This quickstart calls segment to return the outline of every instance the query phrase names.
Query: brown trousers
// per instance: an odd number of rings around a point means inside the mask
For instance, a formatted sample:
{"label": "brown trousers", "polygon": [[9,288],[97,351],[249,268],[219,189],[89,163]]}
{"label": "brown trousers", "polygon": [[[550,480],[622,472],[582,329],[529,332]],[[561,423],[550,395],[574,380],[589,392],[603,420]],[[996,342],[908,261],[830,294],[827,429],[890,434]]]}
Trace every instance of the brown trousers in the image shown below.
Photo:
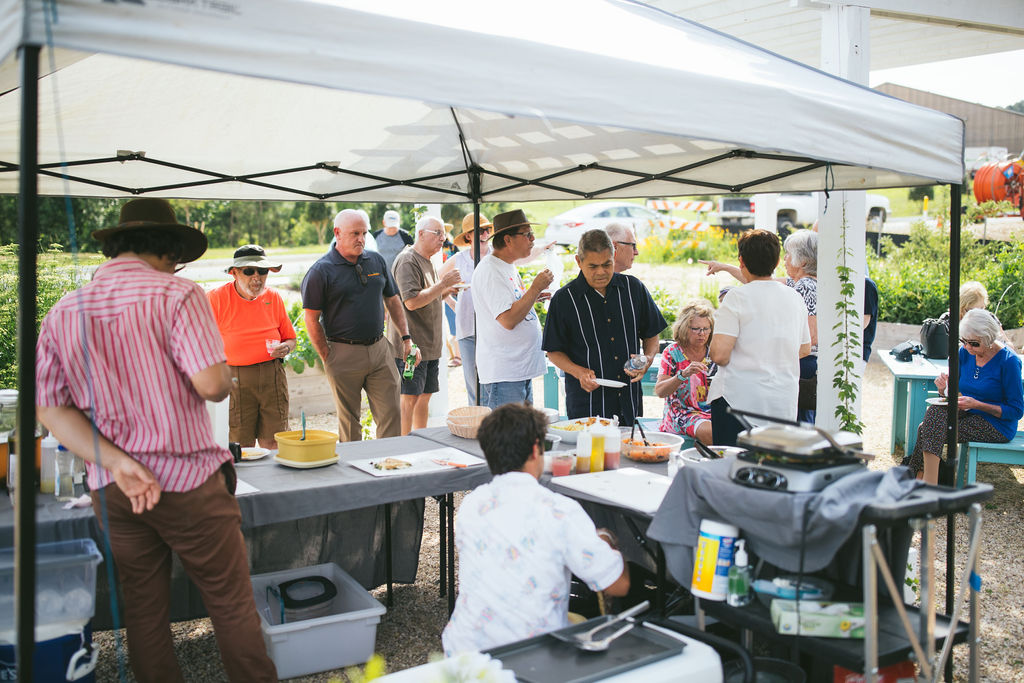
{"label": "brown trousers", "polygon": [[399,393],[400,387],[400,377],[395,364],[393,348],[385,337],[370,346],[353,345],[328,341],[328,353],[325,370],[333,391],[338,415],[339,442],[361,441],[361,391],[365,389],[372,414],[377,426],[376,438],[383,438],[401,435],[401,419]]}
{"label": "brown trousers", "polygon": [[[155,509],[137,515],[132,512],[131,504],[115,483],[101,489],[106,501],[111,544],[120,583],[132,669],[139,683],[184,681],[182,673],[175,656],[169,619],[171,552],[177,553],[189,577],[198,588],[213,624],[225,669],[230,681],[278,681],[275,665],[267,655],[250,582],[247,557],[240,525],[241,517],[236,500],[226,489],[224,476],[219,470],[197,489],[182,493],[163,492]],[[102,526],[100,492],[92,492],[93,509]]]}

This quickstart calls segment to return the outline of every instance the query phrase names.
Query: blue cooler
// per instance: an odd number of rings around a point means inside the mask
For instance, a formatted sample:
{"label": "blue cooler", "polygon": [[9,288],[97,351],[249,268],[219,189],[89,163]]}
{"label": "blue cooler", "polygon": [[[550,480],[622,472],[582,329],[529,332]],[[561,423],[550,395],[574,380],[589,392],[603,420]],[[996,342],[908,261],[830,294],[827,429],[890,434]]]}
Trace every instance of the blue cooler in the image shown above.
{"label": "blue cooler", "polygon": [[[91,646],[91,620],[95,611],[95,587],[96,567],[103,559],[91,538],[37,545],[35,653],[33,659],[34,680],[43,682],[68,681],[92,682],[95,656]],[[0,549],[0,680],[16,680],[16,637],[14,607],[14,548]]]}

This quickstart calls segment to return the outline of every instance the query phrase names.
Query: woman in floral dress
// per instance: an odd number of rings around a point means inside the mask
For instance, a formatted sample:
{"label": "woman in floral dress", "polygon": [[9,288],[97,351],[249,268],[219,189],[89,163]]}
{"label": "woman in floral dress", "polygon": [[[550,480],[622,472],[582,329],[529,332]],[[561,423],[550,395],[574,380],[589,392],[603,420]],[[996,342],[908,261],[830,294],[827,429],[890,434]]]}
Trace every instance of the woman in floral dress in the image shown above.
{"label": "woman in floral dress", "polygon": [[707,356],[714,329],[714,315],[712,307],[705,299],[693,299],[683,306],[673,327],[674,342],[667,347],[663,354],[659,373],[654,390],[656,395],[665,399],[665,409],[660,431],[690,436],[706,444],[712,444],[712,431],[710,407],[706,401],[711,377],[717,367]]}

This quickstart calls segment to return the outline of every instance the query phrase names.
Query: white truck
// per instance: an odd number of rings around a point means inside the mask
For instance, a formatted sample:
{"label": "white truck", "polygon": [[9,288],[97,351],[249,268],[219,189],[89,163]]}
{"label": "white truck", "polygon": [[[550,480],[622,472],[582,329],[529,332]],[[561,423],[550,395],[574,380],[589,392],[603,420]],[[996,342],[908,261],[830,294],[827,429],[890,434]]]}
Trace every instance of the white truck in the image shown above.
{"label": "white truck", "polygon": [[[818,193],[810,192],[804,193],[785,193],[775,195],[776,218],[775,225],[782,236],[801,226],[811,227],[818,218]],[[879,230],[890,213],[890,204],[888,198],[878,194],[866,193],[866,213],[865,220],[874,223]],[[753,202],[755,212],[765,195],[754,195]]]}

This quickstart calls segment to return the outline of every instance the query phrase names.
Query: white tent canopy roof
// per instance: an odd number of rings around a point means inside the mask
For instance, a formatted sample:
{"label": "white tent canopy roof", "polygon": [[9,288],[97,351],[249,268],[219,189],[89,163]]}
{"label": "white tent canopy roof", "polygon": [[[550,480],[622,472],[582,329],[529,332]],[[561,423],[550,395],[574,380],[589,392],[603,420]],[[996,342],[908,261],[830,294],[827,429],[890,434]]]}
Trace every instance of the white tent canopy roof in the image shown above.
{"label": "white tent canopy roof", "polygon": [[[48,20],[41,0],[0,0],[0,133],[0,193],[16,192],[20,106],[13,50],[21,43],[55,46],[56,52],[45,52],[40,90],[40,193],[102,196],[149,195],[190,198],[461,202],[472,199],[469,165],[481,170],[480,200],[495,201],[865,188],[959,182],[963,174],[961,120],[871,91],[657,10],[624,0],[520,0],[515,3],[395,0],[221,0],[215,4],[149,0],[140,3],[62,0]],[[61,162],[73,181],[61,180]]]}

